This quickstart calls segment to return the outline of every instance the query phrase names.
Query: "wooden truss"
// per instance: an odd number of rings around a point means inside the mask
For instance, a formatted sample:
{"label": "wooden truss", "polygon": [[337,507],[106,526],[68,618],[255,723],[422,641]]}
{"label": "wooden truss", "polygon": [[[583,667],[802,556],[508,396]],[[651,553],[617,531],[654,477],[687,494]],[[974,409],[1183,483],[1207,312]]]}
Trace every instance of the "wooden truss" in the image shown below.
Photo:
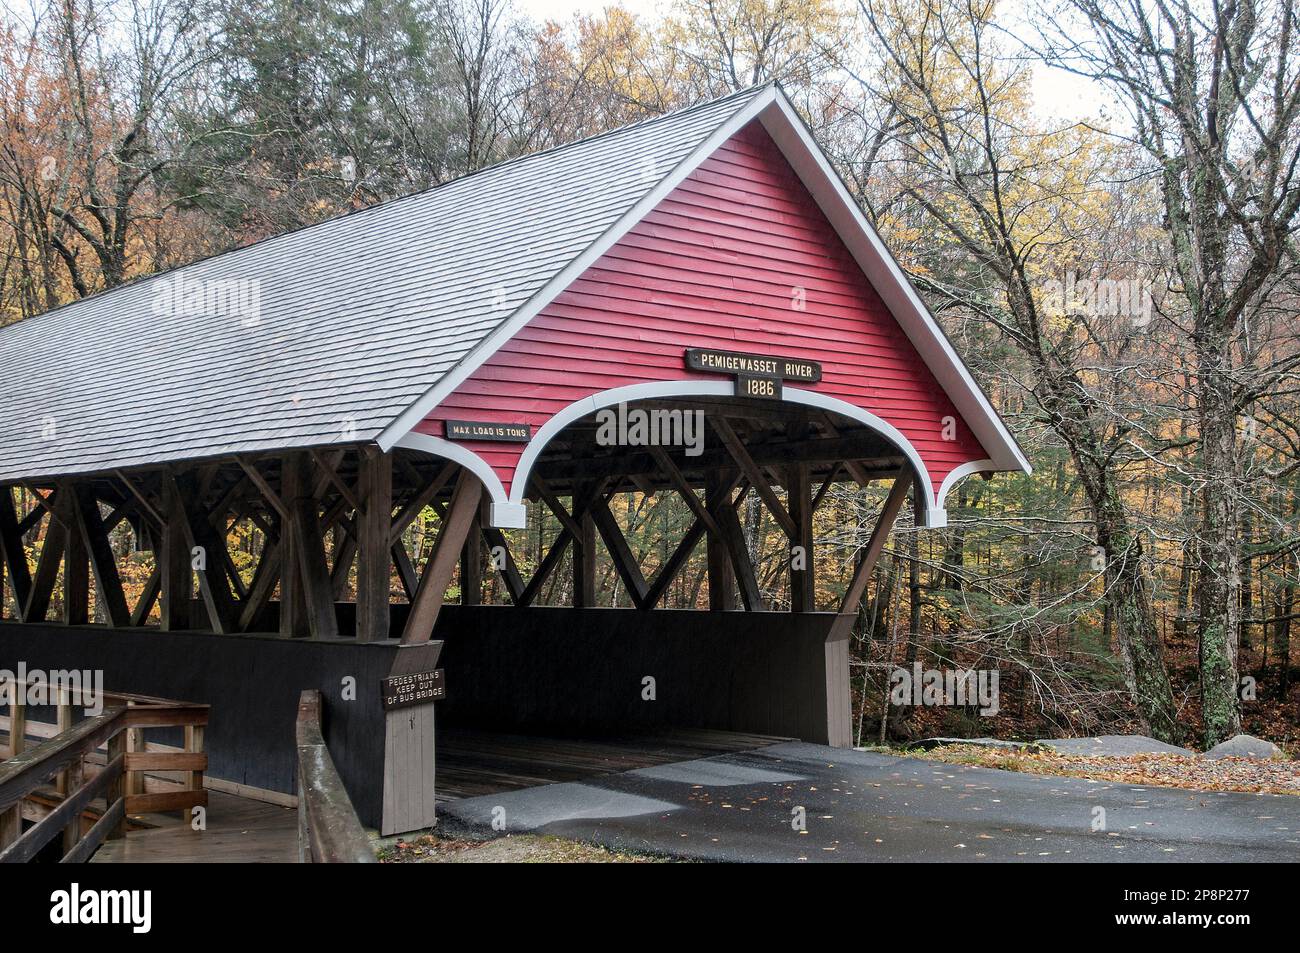
{"label": "wooden truss", "polygon": [[[560,527],[530,578],[525,579],[502,531],[486,524],[487,501],[477,478],[456,464],[405,451],[382,453],[375,448],[350,446],[228,458],[194,466],[105,473],[26,487],[33,504],[19,513],[11,487],[0,487],[0,583],[7,576],[19,622],[44,623],[57,598],[63,623],[142,627],[156,610],[163,630],[207,629],[219,633],[242,633],[274,627],[286,638],[382,640],[396,636],[409,645],[431,638],[449,585],[458,574],[464,604],[478,604],[490,570],[516,608],[534,605],[568,556],[575,607],[595,605],[597,540],[604,544],[620,583],[638,610],[658,607],[699,546],[705,547],[709,609],[769,610],[737,512],[753,494],[788,538],[792,612],[814,611],[813,517],[834,481],[893,479],[893,488],[850,582],[840,611],[853,612],[910,486],[907,467],[861,434],[843,434],[831,423],[790,419],[783,442],[741,438],[749,420],[723,412],[707,417],[714,438],[710,449],[694,459],[658,446],[588,457],[586,467],[575,453],[549,461],[530,477],[528,498],[541,501]],[[630,490],[678,495],[692,519],[674,548],[648,579],[610,505],[615,495]],[[131,524],[138,548],[152,550],[154,567],[134,605],[129,604],[111,534],[124,521]],[[231,530],[246,520],[258,529],[261,541],[249,579],[241,573],[228,547]],[[418,559],[407,552],[402,536],[428,506],[441,517],[436,541]],[[355,590],[355,630],[340,607]],[[34,566],[28,563],[27,548],[41,542]],[[393,610],[404,595],[410,611]]]}

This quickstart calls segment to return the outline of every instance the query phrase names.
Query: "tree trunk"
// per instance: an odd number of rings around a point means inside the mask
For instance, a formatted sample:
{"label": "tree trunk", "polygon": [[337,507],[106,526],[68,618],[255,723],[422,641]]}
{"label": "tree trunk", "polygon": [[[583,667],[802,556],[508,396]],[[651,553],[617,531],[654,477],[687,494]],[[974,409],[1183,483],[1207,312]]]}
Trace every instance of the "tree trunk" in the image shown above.
{"label": "tree trunk", "polygon": [[1202,617],[1200,648],[1203,743],[1207,749],[1241,732],[1237,641],[1240,624],[1241,581],[1239,531],[1237,425],[1231,376],[1225,372],[1228,361],[1228,345],[1222,336],[1208,335],[1198,343],[1198,413],[1202,444],[1202,464],[1206,477],[1202,491],[1199,593]]}

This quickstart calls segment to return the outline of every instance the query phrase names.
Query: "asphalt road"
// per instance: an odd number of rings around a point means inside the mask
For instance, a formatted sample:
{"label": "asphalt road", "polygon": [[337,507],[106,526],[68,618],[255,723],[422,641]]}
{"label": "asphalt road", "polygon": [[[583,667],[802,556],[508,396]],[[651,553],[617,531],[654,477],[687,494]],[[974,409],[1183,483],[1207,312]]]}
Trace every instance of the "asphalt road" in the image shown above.
{"label": "asphalt road", "polygon": [[441,804],[442,825],[491,831],[494,816],[506,831],[552,834],[628,850],[720,861],[799,862],[929,861],[938,862],[1195,862],[1300,861],[1300,797],[1200,792],[1007,772],[790,742],[746,752],[604,776],[587,782],[556,784]]}

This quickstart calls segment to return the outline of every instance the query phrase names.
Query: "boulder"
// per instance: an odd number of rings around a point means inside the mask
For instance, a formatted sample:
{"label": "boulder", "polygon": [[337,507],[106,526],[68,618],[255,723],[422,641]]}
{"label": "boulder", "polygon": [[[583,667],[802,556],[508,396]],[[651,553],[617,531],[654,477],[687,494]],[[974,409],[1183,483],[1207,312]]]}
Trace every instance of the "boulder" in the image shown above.
{"label": "boulder", "polygon": [[1215,746],[1204,753],[1203,757],[1214,759],[1230,757],[1248,758],[1262,760],[1283,759],[1287,756],[1278,746],[1268,741],[1244,734],[1240,734]]}
{"label": "boulder", "polygon": [[990,738],[971,738],[934,737],[924,739],[911,743],[906,747],[928,751],[940,746],[957,745],[1007,749],[1027,749],[1031,751],[1039,750],[1036,744],[1023,742]]}
{"label": "boulder", "polygon": [[1042,739],[1036,743],[1065,755],[1088,755],[1110,757],[1123,757],[1152,754],[1173,754],[1187,756],[1196,755],[1189,749],[1168,744],[1146,736],[1134,735],[1108,735],[1088,738]]}

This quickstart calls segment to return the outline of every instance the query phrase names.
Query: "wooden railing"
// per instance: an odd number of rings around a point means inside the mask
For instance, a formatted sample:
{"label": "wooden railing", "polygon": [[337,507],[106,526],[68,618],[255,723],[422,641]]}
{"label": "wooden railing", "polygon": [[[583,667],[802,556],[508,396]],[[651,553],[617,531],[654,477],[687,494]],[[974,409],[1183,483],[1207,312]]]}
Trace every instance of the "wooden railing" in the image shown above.
{"label": "wooden railing", "polygon": [[[142,696],[104,693],[102,712],[74,723],[74,711],[83,700],[64,692],[57,701],[58,723],[56,733],[28,749],[27,734],[41,723],[28,722],[23,698],[13,698],[7,720],[11,756],[0,765],[0,863],[29,861],[62,833],[62,862],[85,862],[106,839],[123,835],[127,816],[189,810],[208,804],[202,780],[208,759],[202,748],[209,707]],[[149,751],[144,741],[145,729],[183,727],[185,751]],[[145,772],[180,772],[183,780],[174,790],[146,790]],[[24,832],[22,826],[25,801],[36,823]],[[96,811],[94,803],[102,798],[103,811]]]}
{"label": "wooden railing", "polygon": [[376,858],[324,741],[321,722],[322,706],[320,692],[306,689],[300,696],[296,726],[298,774],[299,860],[305,863],[376,863]]}

